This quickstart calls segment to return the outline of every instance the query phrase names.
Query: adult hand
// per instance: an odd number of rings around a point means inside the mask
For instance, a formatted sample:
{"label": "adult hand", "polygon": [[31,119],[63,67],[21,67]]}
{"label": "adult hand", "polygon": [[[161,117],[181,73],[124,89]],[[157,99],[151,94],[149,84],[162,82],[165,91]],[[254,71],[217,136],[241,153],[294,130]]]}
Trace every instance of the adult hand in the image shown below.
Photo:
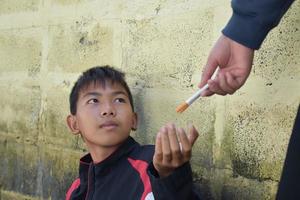
{"label": "adult hand", "polygon": [[173,123],[169,123],[161,128],[156,137],[155,151],[153,159],[153,163],[154,167],[157,171],[160,177],[165,177],[171,174],[174,170],[190,160],[191,157],[192,147],[198,136],[199,135],[196,129],[192,125],[189,129],[189,135],[187,136],[186,132],[181,128],[177,128]]}
{"label": "adult hand", "polygon": [[[237,90],[244,84],[250,73],[252,66],[253,59],[254,55],[254,50],[240,44],[223,35],[222,35],[215,44],[208,57],[207,63],[204,69],[199,87],[201,87],[208,83],[209,87],[205,92],[203,92],[202,96],[210,96],[214,94],[224,95],[232,94]],[[219,71],[217,77],[213,80],[210,79],[217,67],[219,67]]]}

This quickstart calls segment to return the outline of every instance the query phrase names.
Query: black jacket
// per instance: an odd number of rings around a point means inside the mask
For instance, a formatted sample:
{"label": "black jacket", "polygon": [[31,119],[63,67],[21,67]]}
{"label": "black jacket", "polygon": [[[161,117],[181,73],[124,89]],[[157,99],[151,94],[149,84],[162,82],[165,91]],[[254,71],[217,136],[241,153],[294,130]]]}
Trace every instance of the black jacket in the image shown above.
{"label": "black jacket", "polygon": [[158,176],[156,171],[153,166],[152,162],[154,151],[154,145],[149,145],[141,146],[132,138],[130,136],[120,148],[105,160],[97,164],[93,164],[90,154],[88,154],[80,159],[79,178],[74,181],[67,194],[66,200],[151,200],[195,200],[199,199],[193,192],[192,174],[190,164],[187,163],[177,169],[168,177],[160,179]]}
{"label": "black jacket", "polygon": [[280,20],[287,10],[290,7],[294,0],[232,0],[233,14],[226,27],[222,31],[224,35],[239,43],[252,49],[259,49],[260,46],[270,30],[276,26],[277,26]]}

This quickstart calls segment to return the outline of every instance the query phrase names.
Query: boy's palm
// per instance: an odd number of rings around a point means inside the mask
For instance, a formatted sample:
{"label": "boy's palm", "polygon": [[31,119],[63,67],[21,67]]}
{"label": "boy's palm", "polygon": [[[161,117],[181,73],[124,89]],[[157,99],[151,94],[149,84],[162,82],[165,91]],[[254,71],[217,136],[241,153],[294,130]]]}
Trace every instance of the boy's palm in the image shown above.
{"label": "boy's palm", "polygon": [[171,174],[174,170],[190,160],[191,157],[192,147],[198,136],[199,135],[196,129],[192,125],[189,129],[189,137],[186,133],[183,128],[176,128],[174,124],[168,124],[163,127],[159,131],[156,138],[155,151],[153,162],[155,168],[160,176],[161,177],[165,177]]}

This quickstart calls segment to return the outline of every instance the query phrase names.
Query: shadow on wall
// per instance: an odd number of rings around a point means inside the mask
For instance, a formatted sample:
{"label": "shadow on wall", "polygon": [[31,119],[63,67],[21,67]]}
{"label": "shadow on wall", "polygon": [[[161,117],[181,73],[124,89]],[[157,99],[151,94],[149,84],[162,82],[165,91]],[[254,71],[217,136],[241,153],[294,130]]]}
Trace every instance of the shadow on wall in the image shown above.
{"label": "shadow on wall", "polygon": [[[77,175],[77,171],[71,170],[65,171],[54,166],[61,166],[62,161],[59,156],[60,152],[51,152],[56,156],[49,156],[49,152],[46,151],[41,147],[17,143],[13,141],[4,140],[6,141],[0,141],[0,146],[1,162],[0,169],[1,173],[0,178],[0,200],[8,200],[15,199],[22,200],[34,198],[35,199],[46,199],[50,198],[54,200],[63,199],[65,198],[65,193],[73,180]],[[5,196],[3,192],[4,192],[10,194]],[[28,195],[31,197],[23,197],[23,195]]]}

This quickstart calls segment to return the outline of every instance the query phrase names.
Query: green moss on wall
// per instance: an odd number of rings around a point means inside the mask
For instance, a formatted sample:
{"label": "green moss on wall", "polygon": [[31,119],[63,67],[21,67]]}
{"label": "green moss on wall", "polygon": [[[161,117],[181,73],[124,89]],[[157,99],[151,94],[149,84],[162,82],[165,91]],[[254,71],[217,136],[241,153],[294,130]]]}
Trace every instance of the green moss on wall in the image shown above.
{"label": "green moss on wall", "polygon": [[0,190],[0,200],[40,200],[37,198],[31,197],[29,196],[14,192],[10,191]]}

